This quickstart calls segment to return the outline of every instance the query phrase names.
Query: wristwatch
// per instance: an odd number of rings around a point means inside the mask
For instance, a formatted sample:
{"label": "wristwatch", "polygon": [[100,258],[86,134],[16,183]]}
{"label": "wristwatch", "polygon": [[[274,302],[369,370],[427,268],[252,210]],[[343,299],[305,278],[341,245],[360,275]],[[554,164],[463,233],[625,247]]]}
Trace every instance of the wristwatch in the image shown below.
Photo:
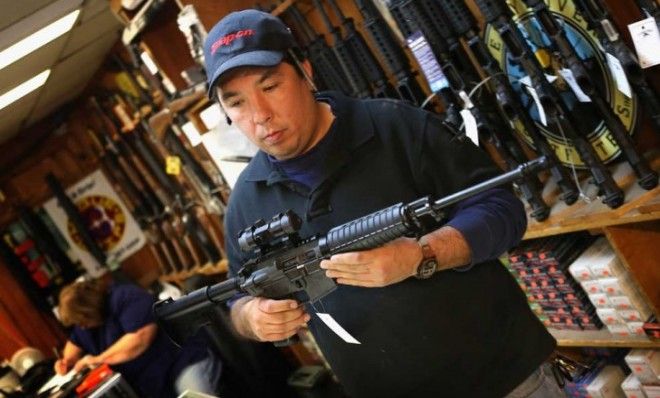
{"label": "wristwatch", "polygon": [[427,279],[431,277],[436,271],[438,266],[438,262],[435,254],[433,250],[424,236],[418,242],[422,250],[423,257],[420,263],[417,268],[415,276],[418,279]]}

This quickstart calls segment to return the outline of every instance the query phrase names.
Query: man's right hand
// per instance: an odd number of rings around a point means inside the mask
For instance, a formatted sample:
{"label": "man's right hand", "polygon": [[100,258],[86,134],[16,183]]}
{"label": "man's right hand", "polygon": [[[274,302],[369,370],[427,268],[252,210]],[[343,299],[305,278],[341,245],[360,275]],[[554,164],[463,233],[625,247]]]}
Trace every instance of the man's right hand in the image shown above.
{"label": "man's right hand", "polygon": [[66,374],[70,369],[71,368],[71,364],[70,364],[64,359],[59,359],[55,362],[54,367],[54,369],[57,374],[62,375]]}
{"label": "man's right hand", "polygon": [[310,315],[306,314],[302,305],[294,300],[276,300],[257,297],[246,297],[237,301],[232,307],[231,315],[233,323],[239,333],[247,337],[261,341],[275,341],[284,340],[292,336],[310,320]]}

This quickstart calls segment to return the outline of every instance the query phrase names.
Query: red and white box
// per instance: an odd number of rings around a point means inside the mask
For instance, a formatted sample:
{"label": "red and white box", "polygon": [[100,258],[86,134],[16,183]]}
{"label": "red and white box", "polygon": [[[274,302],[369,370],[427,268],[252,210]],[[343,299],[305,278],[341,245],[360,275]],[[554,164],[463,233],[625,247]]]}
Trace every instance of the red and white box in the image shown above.
{"label": "red and white box", "polygon": [[656,385],[660,384],[660,377],[658,376],[660,373],[660,352],[656,350],[646,349],[633,349],[624,359],[632,371],[641,383],[645,385]]}

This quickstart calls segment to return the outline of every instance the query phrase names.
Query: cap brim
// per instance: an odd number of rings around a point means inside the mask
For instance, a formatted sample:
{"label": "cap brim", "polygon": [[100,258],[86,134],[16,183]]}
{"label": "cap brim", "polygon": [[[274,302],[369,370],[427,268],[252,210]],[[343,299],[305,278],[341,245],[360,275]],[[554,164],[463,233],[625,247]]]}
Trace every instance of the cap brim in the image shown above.
{"label": "cap brim", "polygon": [[274,66],[280,63],[284,57],[284,53],[277,51],[268,51],[260,50],[243,53],[236,56],[221,65],[216,71],[209,84],[208,93],[209,98],[212,98],[212,94],[216,84],[221,75],[234,68],[246,66]]}

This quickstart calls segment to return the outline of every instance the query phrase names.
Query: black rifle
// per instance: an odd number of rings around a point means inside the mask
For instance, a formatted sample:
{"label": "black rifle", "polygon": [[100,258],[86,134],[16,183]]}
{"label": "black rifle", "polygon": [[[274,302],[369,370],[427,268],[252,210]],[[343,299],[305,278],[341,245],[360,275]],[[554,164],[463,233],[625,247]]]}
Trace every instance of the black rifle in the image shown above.
{"label": "black rifle", "polygon": [[598,156],[588,139],[588,134],[568,108],[564,101],[556,90],[547,80],[544,72],[539,62],[522,36],[516,24],[513,20],[513,14],[504,0],[474,0],[484,17],[485,21],[493,26],[499,34],[508,49],[512,60],[521,66],[529,76],[531,85],[538,95],[540,104],[560,129],[574,145],[580,157],[590,172],[603,197],[602,202],[615,209],[624,202],[624,193],[617,185],[609,171]]}
{"label": "black rifle", "polygon": [[361,33],[356,28],[353,19],[345,17],[345,16],[334,0],[327,0],[334,12],[339,18],[344,31],[344,40],[350,48],[354,58],[361,67],[367,81],[371,83],[373,96],[379,98],[389,97],[393,98],[398,96],[396,91],[388,80],[384,70],[370,49]]}
{"label": "black rifle", "polygon": [[401,99],[409,101],[415,105],[420,106],[423,102],[425,98],[424,92],[411,72],[411,66],[405,53],[391,29],[371,0],[355,0],[363,18],[363,25],[371,38],[371,42],[377,49],[385,67],[395,80],[395,84],[396,96]]}
{"label": "black rifle", "polygon": [[610,13],[605,4],[600,0],[574,0],[574,4],[586,21],[589,28],[595,31],[605,52],[614,56],[621,64],[631,86],[639,97],[640,101],[650,118],[657,132],[660,132],[660,101],[656,92],[647,80],[641,67],[635,55],[622,39],[613,22]]}
{"label": "black rifle", "polygon": [[301,38],[303,45],[307,50],[307,55],[314,67],[315,75],[323,84],[326,89],[337,90],[347,94],[351,94],[351,89],[348,80],[340,66],[337,56],[327,44],[323,36],[314,31],[295,5],[291,5],[285,12],[288,15],[292,16],[299,29],[296,31]]}
{"label": "black rifle", "polygon": [[[170,204],[172,199],[167,196],[162,189],[155,181],[139,155],[123,134],[120,134],[121,128],[116,120],[107,115],[95,97],[91,97],[90,103],[100,119],[101,123],[101,134],[105,143],[106,153],[114,153],[121,171],[140,194],[136,196],[143,207],[149,209],[149,215],[144,219],[137,219],[141,226],[148,232],[150,239],[154,237],[162,254],[158,258],[165,258],[169,271],[180,271],[191,266],[190,261],[191,255],[187,250],[179,235],[175,233],[169,218],[172,212]],[[110,123],[112,128],[105,124]],[[129,188],[130,184],[124,186]]]}
{"label": "black rifle", "polygon": [[[334,280],[327,277],[320,267],[320,261],[338,253],[365,250],[378,247],[402,236],[421,236],[440,227],[446,221],[448,208],[465,199],[487,190],[534,174],[547,166],[545,158],[539,158],[519,166],[511,171],[435,201],[428,196],[406,204],[400,203],[333,228],[325,235],[302,239],[297,235],[303,221],[291,210],[277,215],[270,221],[259,220],[252,226],[244,229],[238,239],[241,250],[253,253],[255,257],[246,262],[236,276],[223,282],[196,290],[176,300],[170,298],[154,304],[154,312],[159,324],[174,342],[180,344],[200,328],[210,323],[216,315],[216,307],[241,291],[255,297],[278,299],[294,297],[304,302],[315,302],[333,291],[336,287]],[[285,345],[291,341],[276,342],[276,345]]]}
{"label": "black rifle", "polygon": [[107,268],[107,258],[105,253],[91,234],[75,203],[69,197],[66,193],[60,182],[54,174],[50,173],[46,175],[45,179],[49,187],[57,199],[58,203],[62,208],[73,225],[76,231],[80,235],[83,245],[87,250],[101,266]]}
{"label": "black rifle", "polygon": [[333,39],[333,43],[330,47],[337,57],[340,66],[349,83],[351,89],[350,94],[351,96],[363,98],[371,96],[370,85],[366,77],[363,73],[362,66],[357,63],[352,47],[346,39],[342,38],[342,34],[340,28],[333,25],[320,0],[314,0],[315,7],[319,12],[326,27]]}
{"label": "black rifle", "polygon": [[[438,62],[443,74],[447,80],[447,84],[443,83],[435,92],[440,98],[444,109],[445,122],[457,130],[461,123],[459,99],[456,93],[449,85],[449,80],[457,80],[458,73],[452,63],[448,61],[447,52],[444,45],[433,40],[438,36],[434,32],[433,24],[425,20],[425,13],[420,9],[416,3],[406,0],[394,0],[388,6],[392,16],[397,26],[405,38],[409,38],[415,35],[422,35],[419,37],[427,42],[432,54]],[[426,31],[422,28],[426,26]],[[411,48],[414,54],[415,50]]]}
{"label": "black rifle", "polygon": [[487,49],[478,32],[478,26],[474,17],[462,0],[446,0],[438,3],[442,8],[448,21],[450,21],[455,32],[464,38],[470,50],[474,57],[493,82],[494,92],[498,103],[508,119],[519,121],[531,139],[537,151],[548,159],[551,166],[550,170],[562,193],[560,198],[567,204],[572,204],[578,199],[578,191],[567,170],[561,164],[552,148],[548,143],[516,94],[508,78],[504,73],[497,62]]}
{"label": "black rifle", "polygon": [[[144,118],[140,118],[139,124],[133,126],[133,131],[128,134],[128,139],[133,145],[140,157],[145,163],[149,171],[156,179],[160,187],[163,188],[168,198],[168,204],[174,210],[180,210],[182,214],[177,221],[181,221],[188,236],[194,240],[202,251],[207,259],[213,263],[217,263],[221,258],[219,250],[207,232],[201,225],[196,215],[190,211],[191,203],[186,201],[186,193],[180,185],[163,170],[164,161],[151,146],[145,136],[148,134],[149,128]],[[121,97],[117,97],[113,109],[120,120],[126,119],[127,115],[121,116],[121,113],[126,111],[122,105]],[[194,255],[195,251],[191,247],[190,252]]]}
{"label": "black rifle", "polygon": [[656,20],[656,24],[659,25],[660,30],[660,6],[658,6],[657,0],[635,0],[638,6],[645,17],[652,17]]}
{"label": "black rifle", "polygon": [[658,174],[650,168],[647,161],[635,150],[634,143],[620,119],[614,112],[607,101],[601,87],[594,80],[573,46],[566,36],[564,31],[557,21],[550,12],[543,0],[523,0],[530,7],[543,28],[559,51],[564,61],[572,72],[579,86],[585,94],[589,96],[599,114],[603,119],[613,136],[625,158],[631,166],[638,178],[638,184],[643,188],[648,190],[652,189],[658,185]]}
{"label": "black rifle", "polygon": [[[445,101],[452,101],[451,108],[456,109],[461,107],[458,96],[475,119],[479,136],[490,142],[505,162],[507,169],[512,169],[527,159],[519,143],[515,138],[515,130],[497,111],[490,93],[486,92],[474,101],[478,106],[473,106],[467,94],[468,86],[463,77],[475,82],[479,80],[479,76],[473,65],[469,60],[450,24],[445,18],[441,9],[437,3],[424,0],[406,0],[398,4],[403,14],[413,19],[424,35],[429,37],[433,52],[437,54],[441,61],[443,70],[450,72],[446,74],[450,89],[454,93],[444,95]],[[539,221],[545,220],[549,215],[550,209],[541,196],[542,185],[536,176],[528,176],[516,183],[522,195],[531,208],[531,216]],[[508,130],[508,134],[503,133]]]}

